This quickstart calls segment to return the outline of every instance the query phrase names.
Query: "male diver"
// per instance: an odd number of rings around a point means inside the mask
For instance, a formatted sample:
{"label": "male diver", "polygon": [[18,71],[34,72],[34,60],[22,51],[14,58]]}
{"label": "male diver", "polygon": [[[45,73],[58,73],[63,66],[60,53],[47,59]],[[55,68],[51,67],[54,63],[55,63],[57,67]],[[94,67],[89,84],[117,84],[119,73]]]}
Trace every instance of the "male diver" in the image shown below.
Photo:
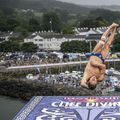
{"label": "male diver", "polygon": [[110,47],[114,39],[115,34],[117,29],[119,26],[118,24],[114,23],[112,25],[108,27],[108,28],[103,34],[100,40],[95,47],[92,52],[88,54],[89,58],[89,60],[84,71],[83,77],[81,81],[80,82],[81,86],[84,87],[88,88],[92,90],[96,88],[97,83],[102,81],[104,80],[104,76],[106,68],[105,64],[104,63],[105,58],[107,57],[110,50]]}

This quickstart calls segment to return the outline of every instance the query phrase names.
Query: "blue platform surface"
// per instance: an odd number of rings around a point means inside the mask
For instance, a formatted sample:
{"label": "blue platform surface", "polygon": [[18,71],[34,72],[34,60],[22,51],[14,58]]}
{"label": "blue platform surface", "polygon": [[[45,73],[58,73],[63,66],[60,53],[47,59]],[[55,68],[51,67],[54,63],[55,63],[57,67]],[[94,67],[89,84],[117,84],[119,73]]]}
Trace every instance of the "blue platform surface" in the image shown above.
{"label": "blue platform surface", "polygon": [[39,96],[35,96],[37,97],[33,97],[23,109],[17,114],[13,120],[120,120],[120,96],[45,96],[43,97]]}

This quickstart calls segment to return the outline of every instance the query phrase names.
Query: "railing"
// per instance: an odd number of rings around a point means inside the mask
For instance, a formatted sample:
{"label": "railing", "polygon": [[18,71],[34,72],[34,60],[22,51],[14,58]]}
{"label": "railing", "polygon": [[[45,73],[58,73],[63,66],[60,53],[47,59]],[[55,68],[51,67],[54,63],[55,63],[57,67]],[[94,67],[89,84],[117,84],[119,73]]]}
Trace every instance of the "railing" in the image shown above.
{"label": "railing", "polygon": [[[47,67],[48,68],[52,68],[62,66],[75,65],[84,64],[88,62],[89,61],[76,61],[78,62],[73,62],[59,63],[46,64],[34,65],[22,66],[18,66],[8,67],[7,70],[18,69],[22,69],[35,68],[43,68]],[[120,61],[120,59],[106,59],[105,62],[115,62]]]}

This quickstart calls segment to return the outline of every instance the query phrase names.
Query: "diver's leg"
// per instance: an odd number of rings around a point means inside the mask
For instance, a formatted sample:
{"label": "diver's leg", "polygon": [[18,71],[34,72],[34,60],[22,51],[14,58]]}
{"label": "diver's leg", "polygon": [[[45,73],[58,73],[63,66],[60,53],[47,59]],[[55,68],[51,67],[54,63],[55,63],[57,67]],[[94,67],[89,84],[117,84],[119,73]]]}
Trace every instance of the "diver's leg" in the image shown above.
{"label": "diver's leg", "polygon": [[101,52],[106,41],[106,40],[111,32],[112,32],[114,28],[118,27],[119,25],[115,23],[112,24],[112,25],[108,27],[108,28],[103,34],[100,41],[99,41],[93,50],[93,52]]}
{"label": "diver's leg", "polygon": [[101,52],[103,47],[105,43],[105,41],[101,40],[97,43],[97,44],[93,50],[93,52],[98,53],[100,53]]}
{"label": "diver's leg", "polygon": [[106,42],[110,45],[111,45],[114,39],[115,34],[117,30],[117,28],[116,26],[113,30],[112,34],[110,36],[108,41]]}
{"label": "diver's leg", "polygon": [[103,49],[101,53],[104,59],[108,56],[110,49],[110,47],[114,39],[115,33],[117,28],[115,27],[112,34],[110,36]]}

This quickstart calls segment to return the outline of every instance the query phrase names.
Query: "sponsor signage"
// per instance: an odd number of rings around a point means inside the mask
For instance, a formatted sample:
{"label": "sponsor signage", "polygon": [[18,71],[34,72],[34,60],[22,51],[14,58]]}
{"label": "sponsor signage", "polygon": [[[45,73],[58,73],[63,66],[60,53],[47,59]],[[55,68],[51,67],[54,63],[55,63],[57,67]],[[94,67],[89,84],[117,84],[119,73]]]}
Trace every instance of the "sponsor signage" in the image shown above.
{"label": "sponsor signage", "polygon": [[47,96],[43,97],[38,96],[34,97],[33,97],[29,103],[23,108],[13,120],[120,120],[120,97],[118,96],[109,96],[111,97],[105,96],[83,96]]}

